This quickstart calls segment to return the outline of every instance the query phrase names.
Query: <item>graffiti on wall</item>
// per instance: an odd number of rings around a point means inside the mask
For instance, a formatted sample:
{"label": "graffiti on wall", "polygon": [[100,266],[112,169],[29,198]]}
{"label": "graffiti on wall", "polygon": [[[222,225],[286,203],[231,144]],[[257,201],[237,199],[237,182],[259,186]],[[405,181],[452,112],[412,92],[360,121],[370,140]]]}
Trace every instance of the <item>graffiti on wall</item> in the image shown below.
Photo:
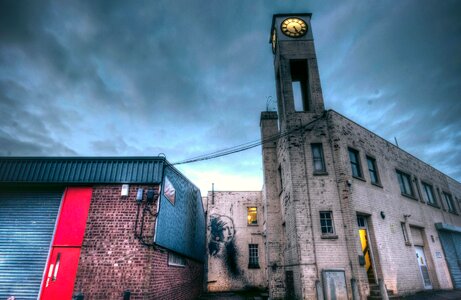
{"label": "graffiti on wall", "polygon": [[209,227],[210,233],[210,239],[208,245],[209,254],[210,256],[222,259],[231,276],[236,277],[241,274],[238,264],[238,258],[239,254],[234,240],[236,231],[235,230],[233,220],[227,216],[216,214],[212,214],[210,217],[210,223]]}

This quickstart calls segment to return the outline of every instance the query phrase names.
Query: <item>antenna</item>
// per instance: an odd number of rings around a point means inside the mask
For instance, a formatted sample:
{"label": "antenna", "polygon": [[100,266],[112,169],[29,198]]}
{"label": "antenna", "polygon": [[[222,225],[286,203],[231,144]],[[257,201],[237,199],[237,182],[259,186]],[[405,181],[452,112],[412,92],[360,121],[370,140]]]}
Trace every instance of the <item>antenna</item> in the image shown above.
{"label": "antenna", "polygon": [[214,205],[214,183],[212,183],[212,205]]}
{"label": "antenna", "polygon": [[396,137],[394,137],[395,143],[398,148],[399,146],[399,145]]}

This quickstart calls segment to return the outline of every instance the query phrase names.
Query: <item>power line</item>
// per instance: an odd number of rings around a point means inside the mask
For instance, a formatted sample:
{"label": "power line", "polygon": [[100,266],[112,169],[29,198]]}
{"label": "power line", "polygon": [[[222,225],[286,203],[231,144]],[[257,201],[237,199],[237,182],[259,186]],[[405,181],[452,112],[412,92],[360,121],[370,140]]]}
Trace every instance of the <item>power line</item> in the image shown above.
{"label": "power line", "polygon": [[323,118],[327,114],[323,114],[321,118],[316,119],[302,126],[293,129],[288,131],[278,133],[270,136],[265,139],[260,139],[235,146],[223,149],[191,158],[171,164],[172,165],[176,165],[187,164],[200,161],[208,160],[240,152],[245,151],[258,146],[271,142],[273,142],[289,135],[295,132],[300,131],[306,129],[310,125],[319,120]]}

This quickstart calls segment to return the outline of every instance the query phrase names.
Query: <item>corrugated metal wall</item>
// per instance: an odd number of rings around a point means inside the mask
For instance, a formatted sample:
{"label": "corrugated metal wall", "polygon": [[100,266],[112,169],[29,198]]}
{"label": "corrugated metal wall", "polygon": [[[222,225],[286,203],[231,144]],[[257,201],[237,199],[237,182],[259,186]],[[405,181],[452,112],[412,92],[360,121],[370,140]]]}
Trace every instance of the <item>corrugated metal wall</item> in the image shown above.
{"label": "corrugated metal wall", "polygon": [[48,254],[63,191],[59,190],[48,191],[20,192],[13,191],[7,192],[0,192],[0,299],[6,299],[10,296],[14,296],[18,299],[37,299]]}
{"label": "corrugated metal wall", "polygon": [[89,158],[61,158],[57,157],[43,158],[17,158],[5,157],[0,159],[0,182],[13,183],[87,183],[161,183],[162,177],[164,159],[155,157],[149,158],[138,157],[126,158],[108,158],[101,157]]}
{"label": "corrugated metal wall", "polygon": [[439,235],[443,248],[445,255],[450,273],[453,281],[454,288],[461,289],[461,233],[446,231],[439,231]]}

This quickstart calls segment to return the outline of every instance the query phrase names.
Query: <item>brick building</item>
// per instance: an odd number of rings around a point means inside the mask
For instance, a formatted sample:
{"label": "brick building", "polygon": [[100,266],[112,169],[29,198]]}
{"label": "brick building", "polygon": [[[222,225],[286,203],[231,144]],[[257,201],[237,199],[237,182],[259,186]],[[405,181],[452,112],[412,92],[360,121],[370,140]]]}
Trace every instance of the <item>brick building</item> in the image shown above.
{"label": "brick building", "polygon": [[[271,299],[360,299],[385,297],[386,293],[403,295],[426,289],[446,289],[461,288],[461,219],[460,215],[461,184],[425,163],[333,110],[325,111],[309,14],[273,15],[270,40],[273,52],[278,105],[277,112],[262,112],[260,122],[263,143],[262,150],[264,184],[260,202],[256,198],[249,205],[245,194],[215,194],[215,205],[208,205],[208,227],[213,227],[213,214],[222,215],[225,210],[229,217],[244,225],[237,229],[233,238],[237,240],[242,255],[239,266],[245,272],[252,272],[247,265],[250,250],[245,250],[246,245],[256,243],[251,224],[244,224],[245,217],[252,218],[247,207],[258,207],[258,232],[262,229],[263,241],[257,240],[260,257],[265,257],[266,272],[257,281],[266,280]],[[208,259],[208,290],[214,290],[216,286],[231,289],[242,288],[226,272],[216,273],[216,262],[209,248]],[[208,243],[213,242],[213,228],[208,231]]]}
{"label": "brick building", "polygon": [[199,190],[162,157],[132,157],[118,158],[85,157],[81,158],[0,158],[0,299],[6,299],[12,295],[19,299],[69,299],[80,294],[85,299],[121,299],[125,296],[131,299],[194,299],[202,292],[205,245],[205,218]]}

